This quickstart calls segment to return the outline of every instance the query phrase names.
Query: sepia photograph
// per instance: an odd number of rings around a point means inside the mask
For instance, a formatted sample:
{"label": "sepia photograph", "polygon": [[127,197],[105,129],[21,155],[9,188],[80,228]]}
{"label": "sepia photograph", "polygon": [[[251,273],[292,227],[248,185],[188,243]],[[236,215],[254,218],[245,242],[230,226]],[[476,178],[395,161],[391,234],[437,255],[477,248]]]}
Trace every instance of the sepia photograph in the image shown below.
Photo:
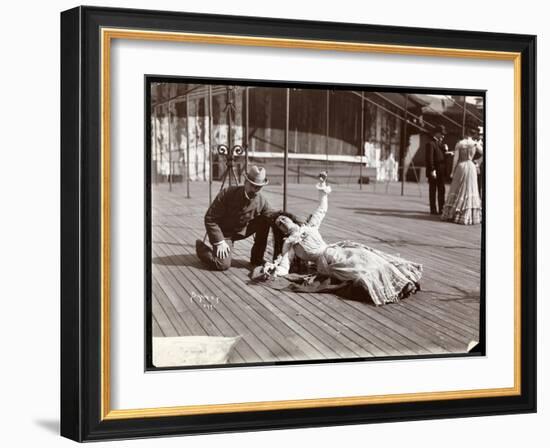
{"label": "sepia photograph", "polygon": [[484,227],[486,142],[485,137],[486,92],[413,87],[309,84],[305,83],[147,76],[145,80],[146,128],[146,368],[150,370],[389,360],[394,359],[485,355]]}
{"label": "sepia photograph", "polygon": [[[536,225],[541,218],[537,156],[537,55],[541,29],[531,25],[531,34],[516,34],[517,12],[480,26],[469,20],[473,8],[459,8],[452,14],[403,2],[387,11],[338,7],[338,13],[299,8],[298,3],[264,12],[222,5],[218,10],[149,10],[93,6],[73,6],[56,17],[56,53],[62,72],[55,73],[58,89],[41,89],[58,97],[59,114],[42,114],[61,156],[44,158],[58,164],[50,170],[42,163],[8,171],[16,175],[10,186],[28,188],[30,200],[14,200],[33,216],[36,204],[52,210],[53,240],[57,248],[34,252],[60,256],[57,276],[49,262],[43,278],[54,278],[61,308],[53,306],[62,329],[52,341],[59,380],[51,398],[58,400],[57,433],[74,441],[120,440],[230,433],[236,444],[258,431],[309,429],[300,440],[311,444],[311,435],[334,431],[334,440],[358,439],[355,429],[368,424],[369,440],[388,444],[387,423],[394,423],[402,440],[447,441],[454,421],[484,416],[482,435],[489,420],[497,430],[503,417],[528,424],[523,431],[500,432],[501,440],[518,440],[540,435],[539,336],[537,260],[541,257]],[[36,201],[41,191],[28,168],[36,166],[60,184],[46,200]],[[18,295],[28,282],[29,264],[23,262],[24,276],[8,292]],[[53,320],[43,313],[33,313],[49,327]],[[15,137],[28,134],[28,119],[23,124]],[[11,238],[24,259],[20,238]],[[466,439],[451,438],[458,447]]]}

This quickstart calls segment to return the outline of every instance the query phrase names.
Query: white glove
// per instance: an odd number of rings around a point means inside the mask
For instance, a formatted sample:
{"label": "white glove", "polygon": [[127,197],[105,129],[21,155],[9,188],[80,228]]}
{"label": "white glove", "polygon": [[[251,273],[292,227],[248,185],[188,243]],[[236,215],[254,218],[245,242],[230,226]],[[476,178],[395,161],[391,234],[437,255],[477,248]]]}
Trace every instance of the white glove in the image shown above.
{"label": "white glove", "polygon": [[223,241],[216,245],[216,257],[222,259],[226,258],[229,254],[231,249],[227,242],[224,239]]}

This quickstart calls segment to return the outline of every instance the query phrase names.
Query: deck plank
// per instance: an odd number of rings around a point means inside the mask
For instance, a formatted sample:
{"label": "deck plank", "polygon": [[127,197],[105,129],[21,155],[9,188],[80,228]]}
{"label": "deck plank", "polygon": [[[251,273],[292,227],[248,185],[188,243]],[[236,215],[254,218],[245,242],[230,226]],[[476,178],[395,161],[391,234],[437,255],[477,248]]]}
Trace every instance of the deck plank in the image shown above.
{"label": "deck plank", "polygon": [[[153,296],[152,302],[153,318],[154,321],[159,328],[160,332],[163,336],[176,336],[179,334],[172,322],[165,312],[156,296]],[[185,329],[183,333],[187,333],[187,329]],[[158,333],[152,332],[156,336]]]}
{"label": "deck plank", "polygon": [[[211,284],[205,285],[188,276],[186,270],[172,269],[171,272],[173,279],[181,285],[188,295],[182,297],[181,302],[186,304],[187,312],[200,316],[201,322],[209,335],[232,337],[239,336],[238,325],[233,319],[230,324],[216,309],[207,312],[200,304],[189,300],[193,291],[201,291],[205,294],[212,296],[216,296],[216,290],[212,288]],[[236,351],[245,359],[259,359],[264,361],[260,353],[257,353],[254,349],[250,338],[243,338],[242,342],[238,344]],[[165,249],[159,247],[159,252],[169,260],[175,262]]]}
{"label": "deck plank", "polygon": [[153,324],[153,329],[152,333],[153,337],[166,337],[167,335],[163,333],[163,331],[159,324],[158,323],[157,319],[153,315],[153,320],[152,318]]}
{"label": "deck plank", "polygon": [[[284,312],[278,304],[280,300],[270,289],[266,294],[262,294],[260,289],[256,288],[249,288],[247,284],[238,276],[231,273],[219,272],[216,276],[209,275],[211,279],[215,277],[220,281],[224,282],[227,289],[234,292],[242,295],[243,291],[248,289],[250,296],[246,298],[248,304],[262,314],[266,318],[276,317],[276,321],[274,326],[280,330],[287,326],[290,330],[285,333],[285,340],[290,342],[293,345],[298,346],[300,351],[304,351],[309,354],[309,358],[313,356],[318,357],[323,357],[320,351],[314,348],[318,342],[313,336],[306,332],[300,331],[300,327],[292,319],[288,320],[288,314]],[[301,338],[294,337],[297,335],[302,336]],[[271,297],[272,301],[268,301]]]}
{"label": "deck plank", "polygon": [[[258,325],[254,315],[251,314],[247,306],[236,306],[234,301],[239,301],[237,294],[227,287],[219,277],[206,275],[207,271],[202,268],[195,269],[181,270],[182,274],[186,276],[197,288],[201,294],[205,291],[210,291],[214,297],[218,298],[227,295],[229,300],[216,300],[213,306],[217,309],[222,319],[226,321],[228,325],[232,325],[236,332],[242,336],[251,344],[251,348],[264,360],[271,361],[274,357],[278,360],[285,360],[292,359],[292,355],[281,345],[267,333],[264,330],[266,329]],[[169,234],[169,230],[165,233]]]}
{"label": "deck plank", "polygon": [[[423,264],[422,291],[398,303],[377,307],[365,302],[343,299],[332,294],[293,293],[272,290],[263,285],[248,285],[249,257],[252,239],[238,241],[234,247],[232,268],[225,272],[212,272],[204,269],[194,254],[194,241],[204,237],[203,217],[207,206],[208,185],[204,183],[191,184],[191,198],[187,200],[184,185],[175,184],[171,193],[163,183],[153,187],[153,332],[154,336],[185,335],[242,336],[231,362],[269,362],[456,353],[465,351],[468,343],[479,338],[480,226],[463,226],[442,222],[428,214],[426,186],[408,185],[409,194],[401,197],[393,184],[377,191],[372,188],[360,191],[356,188],[335,186],[330,198],[329,212],[320,229],[327,243],[349,239]],[[290,185],[289,209],[305,216],[315,208],[317,194],[311,185]],[[214,309],[206,309],[189,300],[192,293],[220,297]],[[263,193],[274,207],[282,207],[282,187],[275,185],[264,189]]]}

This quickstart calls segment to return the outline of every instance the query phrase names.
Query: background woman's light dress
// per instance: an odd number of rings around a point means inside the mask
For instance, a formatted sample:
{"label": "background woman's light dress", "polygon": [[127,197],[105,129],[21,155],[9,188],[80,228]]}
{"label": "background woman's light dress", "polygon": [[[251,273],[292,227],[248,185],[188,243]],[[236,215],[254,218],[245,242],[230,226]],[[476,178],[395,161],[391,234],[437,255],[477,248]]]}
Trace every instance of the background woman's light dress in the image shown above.
{"label": "background woman's light dress", "polygon": [[482,152],[480,145],[470,139],[458,141],[455,150],[455,165],[453,177],[448,196],[443,209],[441,219],[467,225],[474,224],[479,224],[481,221],[481,200],[479,194],[477,178],[477,168],[472,160],[476,152]]}

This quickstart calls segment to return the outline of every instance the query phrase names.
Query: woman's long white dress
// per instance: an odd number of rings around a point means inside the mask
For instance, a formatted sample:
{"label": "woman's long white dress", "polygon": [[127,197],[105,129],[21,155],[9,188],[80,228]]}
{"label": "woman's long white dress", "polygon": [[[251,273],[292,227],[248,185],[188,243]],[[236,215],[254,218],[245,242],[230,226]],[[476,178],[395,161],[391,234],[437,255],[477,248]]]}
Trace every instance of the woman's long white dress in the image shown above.
{"label": "woman's long white dress", "polygon": [[320,201],[319,205],[306,224],[301,226],[289,235],[284,243],[282,255],[276,263],[275,274],[279,276],[288,274],[291,261],[295,257],[315,263],[317,273],[326,275],[340,281],[351,281],[355,286],[359,286],[366,292],[375,305],[381,305],[397,301],[415,291],[419,288],[419,281],[422,275],[422,265],[377,250],[362,244],[349,241],[344,241],[332,244],[326,244],[318,230],[328,210],[328,195],[331,188],[323,186],[319,188]]}
{"label": "woman's long white dress", "polygon": [[455,157],[452,183],[440,219],[466,225],[477,224],[481,223],[481,200],[479,194],[477,178],[477,168],[472,160],[476,152],[481,152],[481,148],[473,140],[458,142],[455,151]]}

